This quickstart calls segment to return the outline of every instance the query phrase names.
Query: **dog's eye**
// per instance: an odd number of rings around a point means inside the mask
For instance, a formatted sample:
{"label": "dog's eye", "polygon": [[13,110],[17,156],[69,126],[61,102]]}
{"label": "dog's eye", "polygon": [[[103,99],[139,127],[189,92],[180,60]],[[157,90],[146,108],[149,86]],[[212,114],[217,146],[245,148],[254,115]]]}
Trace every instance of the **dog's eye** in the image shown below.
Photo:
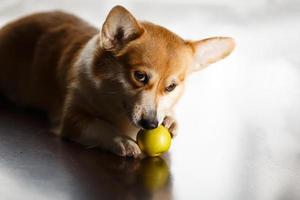
{"label": "dog's eye", "polygon": [[177,85],[174,83],[171,84],[167,87],[164,89],[168,92],[169,92],[173,91],[176,87]]}
{"label": "dog's eye", "polygon": [[134,77],[137,81],[142,83],[145,84],[148,82],[148,77],[146,73],[141,71],[135,71],[134,73]]}

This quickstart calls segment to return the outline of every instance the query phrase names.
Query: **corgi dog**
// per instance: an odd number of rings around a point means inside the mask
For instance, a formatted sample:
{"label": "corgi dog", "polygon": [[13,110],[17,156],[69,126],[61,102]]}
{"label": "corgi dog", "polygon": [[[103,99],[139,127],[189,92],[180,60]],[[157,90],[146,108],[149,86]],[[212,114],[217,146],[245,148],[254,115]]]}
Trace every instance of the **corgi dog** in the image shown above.
{"label": "corgi dog", "polygon": [[183,93],[185,80],[188,75],[226,57],[233,51],[235,44],[233,39],[229,37],[213,37],[197,41],[185,40],[163,27],[144,21],[138,21],[128,10],[121,6],[115,6],[109,13],[100,31],[83,20],[73,15],[58,11],[38,13],[21,18],[9,23],[0,29],[0,93],[18,105],[37,108],[46,112],[53,126],[53,133],[89,147],[99,147],[120,156],[138,158],[143,154],[135,141],[137,133],[142,129],[153,129],[162,123],[175,137],[177,129],[177,124],[172,114],[174,106]]}

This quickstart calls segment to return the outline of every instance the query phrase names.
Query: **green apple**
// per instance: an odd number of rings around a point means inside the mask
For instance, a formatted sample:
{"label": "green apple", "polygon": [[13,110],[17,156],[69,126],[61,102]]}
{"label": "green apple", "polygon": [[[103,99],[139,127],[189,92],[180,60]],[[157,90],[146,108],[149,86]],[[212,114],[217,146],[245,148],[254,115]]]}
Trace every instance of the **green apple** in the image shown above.
{"label": "green apple", "polygon": [[171,143],[171,135],[168,130],[168,129],[161,125],[156,128],[151,130],[143,130],[138,133],[137,138],[137,142],[142,151],[147,155],[153,157],[158,156],[165,152],[169,150]]}

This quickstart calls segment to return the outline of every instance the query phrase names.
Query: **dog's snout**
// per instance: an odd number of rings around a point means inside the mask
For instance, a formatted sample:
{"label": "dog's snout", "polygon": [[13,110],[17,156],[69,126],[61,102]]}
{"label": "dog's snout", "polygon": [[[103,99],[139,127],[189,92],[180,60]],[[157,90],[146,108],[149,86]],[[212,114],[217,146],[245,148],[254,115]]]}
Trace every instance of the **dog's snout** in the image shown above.
{"label": "dog's snout", "polygon": [[139,123],[140,126],[145,129],[153,129],[157,127],[158,125],[158,120],[156,119],[141,119]]}
{"label": "dog's snout", "polygon": [[151,109],[147,110],[142,114],[141,118],[138,123],[140,127],[142,127],[144,129],[152,129],[157,128],[159,123],[157,118],[157,114],[155,110],[149,110]]}

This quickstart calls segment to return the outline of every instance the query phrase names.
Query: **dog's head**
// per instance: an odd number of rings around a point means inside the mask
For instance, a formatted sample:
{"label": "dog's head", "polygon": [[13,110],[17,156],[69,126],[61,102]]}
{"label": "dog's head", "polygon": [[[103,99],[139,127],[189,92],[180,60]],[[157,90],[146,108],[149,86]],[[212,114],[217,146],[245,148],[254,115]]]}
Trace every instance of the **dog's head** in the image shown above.
{"label": "dog's head", "polygon": [[[126,112],[130,121],[137,126],[142,128],[149,129],[157,127],[162,121],[165,116],[173,107],[183,93],[184,83],[187,75],[221,59],[230,54],[234,47],[234,43],[233,39],[226,37],[215,37],[197,41],[188,41],[181,38],[165,28],[146,22],[138,22],[124,7],[117,6],[112,9],[103,25],[100,35],[101,54],[110,59],[99,61],[96,72],[105,74],[112,80],[119,83],[119,87],[115,85],[114,89],[121,95],[120,100],[123,108]],[[109,68],[101,69],[105,64],[110,66]]]}

